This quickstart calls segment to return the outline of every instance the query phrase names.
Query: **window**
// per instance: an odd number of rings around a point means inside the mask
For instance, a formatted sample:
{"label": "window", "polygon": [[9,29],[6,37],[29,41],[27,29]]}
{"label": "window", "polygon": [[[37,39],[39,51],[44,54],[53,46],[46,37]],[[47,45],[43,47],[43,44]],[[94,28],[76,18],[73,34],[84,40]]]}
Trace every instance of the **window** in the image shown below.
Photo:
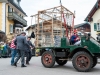
{"label": "window", "polygon": [[21,13],[20,16],[21,18]]}
{"label": "window", "polygon": [[100,31],[100,23],[97,23],[97,31]]}
{"label": "window", "polygon": [[15,33],[19,34],[23,31],[22,28],[15,27]]}
{"label": "window", "polygon": [[13,34],[13,25],[11,24],[9,28],[11,34],[12,32]]}
{"label": "window", "polygon": [[21,16],[22,18],[24,17],[22,16]]}
{"label": "window", "polygon": [[13,12],[13,10],[9,5],[8,8],[8,12]]}
{"label": "window", "polygon": [[18,14],[17,10],[16,12],[15,10],[15,14]]}
{"label": "window", "polygon": [[94,23],[94,31],[100,31],[100,23]]}
{"label": "window", "polygon": [[16,33],[19,33],[19,29],[16,29]]}

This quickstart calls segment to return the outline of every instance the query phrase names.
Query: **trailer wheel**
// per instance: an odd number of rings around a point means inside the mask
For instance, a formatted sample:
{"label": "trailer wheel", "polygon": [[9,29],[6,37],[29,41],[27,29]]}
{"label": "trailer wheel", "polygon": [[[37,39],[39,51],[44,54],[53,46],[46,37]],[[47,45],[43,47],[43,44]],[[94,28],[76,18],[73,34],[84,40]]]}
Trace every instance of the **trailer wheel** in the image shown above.
{"label": "trailer wheel", "polygon": [[82,52],[77,52],[73,57],[72,61],[74,68],[78,71],[82,72],[86,72],[90,70],[92,68],[93,64],[93,59],[92,58],[88,53],[81,51]]}
{"label": "trailer wheel", "polygon": [[57,65],[58,64],[62,66],[66,64],[67,62],[67,60],[58,60],[61,58],[56,58]]}
{"label": "trailer wheel", "polygon": [[54,66],[55,62],[55,58],[54,54],[50,51],[46,51],[42,54],[41,61],[44,67],[50,68]]}
{"label": "trailer wheel", "polygon": [[97,62],[97,57],[93,57],[93,63],[92,68],[94,68],[96,66]]}

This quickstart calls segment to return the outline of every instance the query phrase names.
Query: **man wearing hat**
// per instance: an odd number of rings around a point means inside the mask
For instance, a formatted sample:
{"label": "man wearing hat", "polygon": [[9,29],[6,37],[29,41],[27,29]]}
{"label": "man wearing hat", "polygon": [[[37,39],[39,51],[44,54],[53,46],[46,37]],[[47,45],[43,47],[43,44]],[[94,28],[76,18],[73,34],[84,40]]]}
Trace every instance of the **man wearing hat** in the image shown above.
{"label": "man wearing hat", "polygon": [[21,35],[17,36],[14,42],[15,43],[18,54],[17,58],[15,59],[14,66],[17,66],[17,63],[20,58],[21,58],[21,67],[26,67],[24,64],[25,51],[25,46],[27,45],[29,47],[30,47],[29,44],[28,44],[25,36],[27,34],[24,32],[22,32]]}

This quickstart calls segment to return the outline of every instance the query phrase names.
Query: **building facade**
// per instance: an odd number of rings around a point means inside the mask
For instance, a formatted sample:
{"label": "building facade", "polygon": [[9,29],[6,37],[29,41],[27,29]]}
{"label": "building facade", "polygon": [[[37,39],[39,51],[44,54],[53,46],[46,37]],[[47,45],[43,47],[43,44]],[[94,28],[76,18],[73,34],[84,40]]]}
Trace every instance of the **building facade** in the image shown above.
{"label": "building facade", "polygon": [[98,33],[100,33],[100,0],[97,0],[91,11],[89,13],[85,19],[85,21],[89,22],[91,26],[91,36],[96,39]]}
{"label": "building facade", "polygon": [[13,34],[18,34],[23,31],[24,27],[28,26],[27,25],[27,21],[23,18],[26,16],[27,16],[25,12],[24,12],[20,6],[20,4],[21,0],[0,0],[0,30],[4,32],[5,32],[5,33],[9,39],[10,38],[12,37],[9,37]]}
{"label": "building facade", "polygon": [[82,32],[86,33],[90,33],[91,32],[91,28],[89,23],[85,22],[87,23],[83,23],[75,25],[74,28],[76,30],[80,33],[84,33]]}

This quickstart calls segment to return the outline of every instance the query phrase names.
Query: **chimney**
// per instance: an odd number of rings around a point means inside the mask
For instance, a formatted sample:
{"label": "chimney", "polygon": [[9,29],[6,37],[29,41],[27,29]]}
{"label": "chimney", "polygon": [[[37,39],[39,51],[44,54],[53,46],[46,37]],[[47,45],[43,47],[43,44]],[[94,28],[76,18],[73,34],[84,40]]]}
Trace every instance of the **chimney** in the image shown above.
{"label": "chimney", "polygon": [[20,5],[21,0],[17,0],[19,5]]}

